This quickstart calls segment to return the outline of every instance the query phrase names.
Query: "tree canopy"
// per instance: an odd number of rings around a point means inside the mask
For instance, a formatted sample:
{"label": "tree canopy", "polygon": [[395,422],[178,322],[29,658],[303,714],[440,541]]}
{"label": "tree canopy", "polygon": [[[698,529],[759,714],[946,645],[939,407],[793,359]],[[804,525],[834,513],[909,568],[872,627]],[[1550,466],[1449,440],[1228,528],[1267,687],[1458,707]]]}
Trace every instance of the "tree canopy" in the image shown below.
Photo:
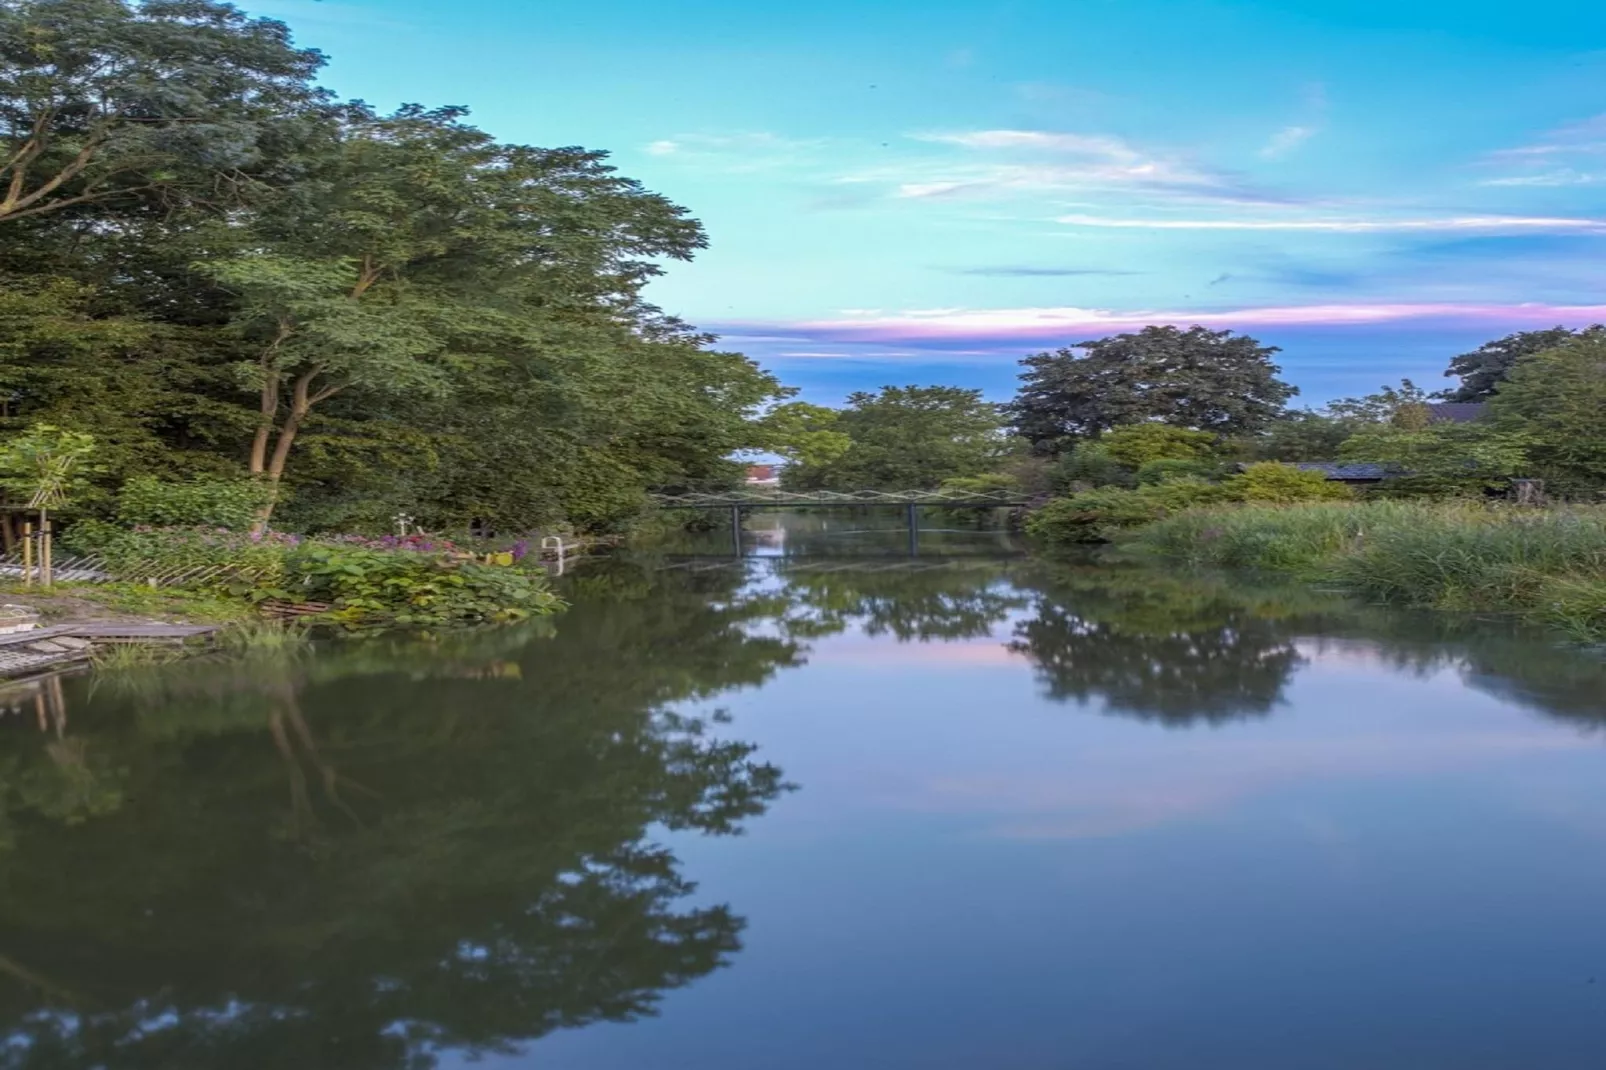
{"label": "tree canopy", "polygon": [[1492,398],[1518,362],[1525,358],[1565,343],[1582,333],[1606,329],[1598,324],[1581,332],[1560,326],[1548,329],[1518,332],[1485,343],[1472,351],[1454,357],[1445,373],[1446,377],[1457,377],[1462,381],[1458,387],[1445,391],[1443,396],[1449,400],[1464,402],[1486,401]]}
{"label": "tree canopy", "polygon": [[109,513],[119,484],[147,474],[253,477],[272,489],[258,521],[301,530],[386,527],[399,509],[434,530],[479,524],[516,531],[563,521],[606,529],[641,510],[647,487],[724,486],[740,475],[731,453],[767,443],[757,417],[790,393],[755,364],[645,302],[641,290],[668,263],[693,257],[707,239],[687,211],[616,172],[599,150],[507,144],[470,124],[463,109],[409,105],[385,115],[359,102],[339,103],[311,83],[323,57],[291,46],[287,27],[205,0],[0,0],[0,229],[0,434],[43,422],[97,434],[103,472],[82,508]]}
{"label": "tree canopy", "polygon": [[1150,326],[1138,331],[1090,341],[1025,358],[1022,385],[1009,411],[1016,433],[1028,440],[1036,453],[1055,455],[1079,440],[1122,425],[1151,421],[1220,434],[1256,432],[1274,421],[1297,390],[1278,378],[1280,369],[1270,360],[1278,349],[1229,331],[1211,331],[1201,327]]}
{"label": "tree canopy", "polygon": [[786,469],[787,485],[808,489],[933,489],[948,479],[977,476],[995,469],[1009,449],[999,407],[983,399],[981,391],[947,386],[887,387],[878,392],[857,392],[849,396],[846,407],[839,412],[830,429],[846,437],[848,446],[824,463],[798,463]]}

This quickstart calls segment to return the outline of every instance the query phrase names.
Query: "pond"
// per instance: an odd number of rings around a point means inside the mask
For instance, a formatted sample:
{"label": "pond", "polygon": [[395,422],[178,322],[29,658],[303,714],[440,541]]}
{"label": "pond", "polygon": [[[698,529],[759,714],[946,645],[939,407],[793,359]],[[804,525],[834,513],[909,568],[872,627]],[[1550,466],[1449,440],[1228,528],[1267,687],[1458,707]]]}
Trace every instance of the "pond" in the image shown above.
{"label": "pond", "polygon": [[430,640],[391,637],[85,678],[0,697],[4,802],[0,817],[0,999],[6,1067],[458,1067],[629,1070],[665,1068],[1538,1068],[1596,1066],[1606,1033],[1606,660],[1498,622],[1402,613],[1303,588],[1027,557],[997,532],[927,531],[910,558],[903,532],[853,517],[754,517],[739,560],[724,537],[585,565],[563,580],[575,608],[550,622]]}

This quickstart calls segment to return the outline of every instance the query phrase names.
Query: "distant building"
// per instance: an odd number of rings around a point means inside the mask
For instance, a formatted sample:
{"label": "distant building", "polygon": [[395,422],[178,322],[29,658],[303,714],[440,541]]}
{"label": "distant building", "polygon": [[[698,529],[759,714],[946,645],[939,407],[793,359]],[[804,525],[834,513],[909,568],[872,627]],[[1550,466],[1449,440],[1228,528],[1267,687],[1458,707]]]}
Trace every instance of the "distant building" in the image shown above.
{"label": "distant building", "polygon": [[779,469],[777,465],[761,464],[747,466],[745,482],[747,486],[764,487],[773,487],[779,484]]}
{"label": "distant building", "polygon": [[1486,410],[1485,402],[1431,402],[1426,405],[1429,423],[1469,423],[1480,419]]}
{"label": "distant building", "polygon": [[1298,462],[1293,466],[1303,471],[1314,471],[1323,473],[1328,480],[1353,485],[1369,485],[1381,482],[1390,475],[1387,465],[1376,463],[1311,462]]}

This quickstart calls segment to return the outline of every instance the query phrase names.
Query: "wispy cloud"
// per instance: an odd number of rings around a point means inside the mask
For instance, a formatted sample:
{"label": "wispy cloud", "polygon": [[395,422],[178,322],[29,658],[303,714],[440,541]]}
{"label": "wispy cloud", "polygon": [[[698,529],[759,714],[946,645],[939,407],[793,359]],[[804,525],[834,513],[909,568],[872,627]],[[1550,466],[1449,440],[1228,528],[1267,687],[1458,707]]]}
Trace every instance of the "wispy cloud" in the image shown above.
{"label": "wispy cloud", "polygon": [[1479,185],[1498,187],[1562,187],[1606,184],[1606,172],[1592,173],[1579,171],[1569,168],[1557,170],[1501,177],[1484,180]]}
{"label": "wispy cloud", "polygon": [[1315,127],[1302,125],[1289,125],[1276,132],[1258,154],[1264,159],[1276,159],[1285,156],[1314,136],[1317,132]]}
{"label": "wispy cloud", "polygon": [[[1599,165],[1602,157],[1606,157],[1606,112],[1547,132],[1531,143],[1496,150],[1487,154],[1482,161],[1485,166],[1496,168],[1515,168],[1515,172],[1484,180],[1480,184],[1485,186],[1552,187],[1606,184],[1606,172],[1587,169]],[[1586,170],[1579,170],[1572,164],[1585,164]]]}
{"label": "wispy cloud", "polygon": [[1069,340],[1156,325],[1201,326],[1236,329],[1279,327],[1333,327],[1433,321],[1442,323],[1515,325],[1598,322],[1606,317],[1606,305],[1435,303],[1373,303],[1357,302],[1199,310],[1151,309],[1129,311],[1078,307],[1044,307],[989,309],[949,308],[887,312],[842,313],[842,318],[788,323],[737,323],[720,325],[718,329],[734,334],[761,333],[827,343],[869,343],[881,345],[912,345],[923,343],[1009,346],[1020,342]]}
{"label": "wispy cloud", "polygon": [[1288,199],[1251,187],[1235,175],[1203,166],[1176,153],[1146,149],[1111,135],[1056,131],[1000,128],[968,131],[927,132],[910,135],[914,141],[966,150],[963,157],[907,160],[846,175],[840,182],[887,184],[898,199],[929,199],[1031,192],[1075,191],[1132,194],[1183,201],[1270,205],[1286,203]]}
{"label": "wispy cloud", "polygon": [[1126,218],[1070,214],[1058,217],[1057,221],[1071,226],[1120,229],[1219,231],[1267,231],[1357,233],[1463,232],[1494,233],[1556,232],[1606,234],[1606,219],[1582,217],[1476,216],[1404,219],[1210,219]]}
{"label": "wispy cloud", "polygon": [[725,134],[694,133],[677,135],[652,141],[642,147],[642,151],[656,157],[673,159],[693,164],[711,165],[724,171],[752,171],[796,163],[808,158],[825,144],[821,139],[794,139],[767,132],[742,132]]}

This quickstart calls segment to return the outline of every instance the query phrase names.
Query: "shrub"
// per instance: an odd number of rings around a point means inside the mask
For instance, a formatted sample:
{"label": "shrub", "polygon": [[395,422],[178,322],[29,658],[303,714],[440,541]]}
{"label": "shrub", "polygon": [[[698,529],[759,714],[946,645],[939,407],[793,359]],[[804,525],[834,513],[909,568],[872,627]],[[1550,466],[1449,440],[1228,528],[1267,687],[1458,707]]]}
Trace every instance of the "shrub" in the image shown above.
{"label": "shrub", "polygon": [[1079,444],[1061,458],[1052,473],[1051,480],[1054,491],[1061,494],[1108,486],[1130,487],[1136,482],[1132,469],[1111,456],[1096,443],[1085,442]]}
{"label": "shrub", "polygon": [[1180,510],[1222,501],[1227,494],[1221,485],[1197,480],[1180,479],[1134,489],[1106,488],[1086,491],[1052,501],[1031,515],[1026,525],[1029,534],[1055,542],[1080,543],[1107,542],[1120,531],[1153,522]]}
{"label": "shrub", "polygon": [[1155,460],[1195,460],[1207,457],[1216,449],[1218,439],[1214,434],[1158,423],[1140,423],[1116,428],[1103,434],[1096,442],[1103,452],[1122,464],[1135,469]]}
{"label": "shrub", "polygon": [[1251,464],[1240,474],[1226,481],[1225,485],[1232,499],[1252,503],[1294,503],[1312,501],[1349,499],[1353,497],[1353,491],[1343,484],[1328,480],[1321,472],[1301,470],[1291,465],[1269,462]]}
{"label": "shrub", "polygon": [[1219,473],[1220,465],[1213,461],[1167,458],[1146,462],[1137,470],[1136,478],[1139,485],[1151,485],[1182,479],[1206,480]]}
{"label": "shrub", "polygon": [[377,550],[357,546],[308,543],[288,555],[288,580],[299,597],[332,604],[334,617],[350,622],[422,625],[511,620],[556,610],[562,603],[547,589],[544,575],[513,566],[483,564],[459,555]]}
{"label": "shrub", "polygon": [[125,524],[159,527],[201,527],[243,530],[249,527],[261,508],[266,504],[269,492],[265,484],[246,479],[200,478],[182,482],[163,482],[147,475],[128,480],[119,492],[118,519]]}

